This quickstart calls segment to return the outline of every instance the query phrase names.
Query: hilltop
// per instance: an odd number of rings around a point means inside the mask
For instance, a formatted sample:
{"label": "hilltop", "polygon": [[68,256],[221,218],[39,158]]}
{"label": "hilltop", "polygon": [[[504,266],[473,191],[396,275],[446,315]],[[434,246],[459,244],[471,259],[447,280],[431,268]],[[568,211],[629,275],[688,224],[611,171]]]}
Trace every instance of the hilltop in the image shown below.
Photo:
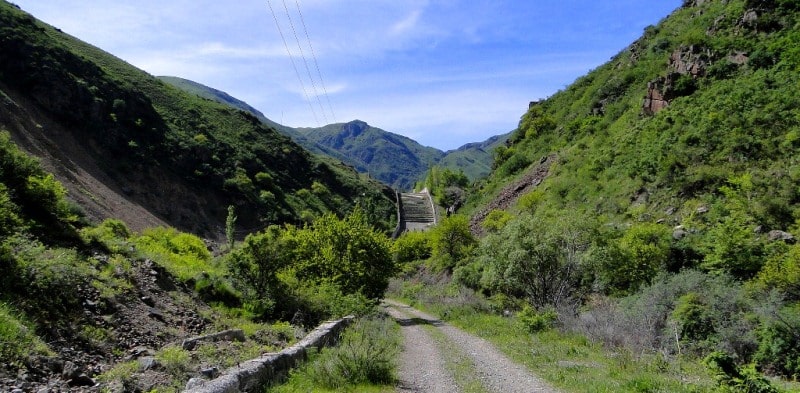
{"label": "hilltop", "polygon": [[174,86],[201,97],[223,103],[250,113],[267,125],[276,129],[310,151],[337,159],[386,184],[401,190],[411,190],[417,182],[421,181],[432,165],[456,171],[462,171],[470,180],[477,180],[487,176],[491,172],[492,150],[506,141],[510,133],[494,136],[485,141],[466,144],[454,150],[446,151],[424,146],[409,138],[370,125],[360,120],[317,127],[293,128],[279,124],[269,119],[262,113],[248,104],[221,91],[192,81],[176,77],[161,76],[160,79]]}

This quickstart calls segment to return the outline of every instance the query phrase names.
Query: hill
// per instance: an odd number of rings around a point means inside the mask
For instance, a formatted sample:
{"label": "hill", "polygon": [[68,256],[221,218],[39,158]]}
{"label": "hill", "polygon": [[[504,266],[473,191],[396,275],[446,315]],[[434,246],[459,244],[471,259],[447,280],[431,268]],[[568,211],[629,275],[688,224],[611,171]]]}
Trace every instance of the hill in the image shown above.
{"label": "hill", "polygon": [[500,299],[522,298],[537,318],[546,318],[547,310],[556,310],[558,326],[616,348],[706,359],[724,390],[745,391],[745,386],[765,386],[754,370],[791,379],[800,374],[796,361],[800,346],[796,333],[800,327],[800,247],[795,240],[800,231],[800,96],[795,93],[800,83],[800,3],[793,1],[744,0],[687,2],[610,60],[547,99],[532,104],[506,145],[497,151],[493,174],[469,195],[472,232],[482,238],[472,253],[436,260],[458,283]]}
{"label": "hill", "polygon": [[180,229],[220,238],[227,214],[227,206],[235,205],[241,229],[262,228],[269,223],[297,222],[328,212],[346,213],[360,199],[369,198],[378,218],[388,230],[393,209],[394,193],[377,182],[362,178],[352,169],[335,161],[316,157],[250,113],[177,89],[101,50],[76,39],[3,2],[0,50],[5,61],[0,64],[0,87],[4,104],[0,123],[23,148],[43,158],[45,167],[53,171],[69,190],[70,197],[83,206],[90,218],[122,217],[135,229],[166,223]]}
{"label": "hill", "polygon": [[269,126],[290,137],[296,142],[310,151],[337,159],[356,168],[360,173],[367,173],[374,178],[402,190],[409,190],[424,177],[429,168],[434,165],[457,172],[462,171],[469,179],[476,180],[487,176],[491,170],[492,150],[503,143],[509,134],[494,136],[483,142],[469,143],[457,149],[445,152],[437,149],[423,146],[410,139],[369,125],[357,120],[342,124],[333,124],[318,128],[294,128],[281,125],[267,118],[262,113],[246,103],[216,89],[191,81],[176,77],[161,76],[161,80],[183,90],[201,97],[223,103],[252,114]]}

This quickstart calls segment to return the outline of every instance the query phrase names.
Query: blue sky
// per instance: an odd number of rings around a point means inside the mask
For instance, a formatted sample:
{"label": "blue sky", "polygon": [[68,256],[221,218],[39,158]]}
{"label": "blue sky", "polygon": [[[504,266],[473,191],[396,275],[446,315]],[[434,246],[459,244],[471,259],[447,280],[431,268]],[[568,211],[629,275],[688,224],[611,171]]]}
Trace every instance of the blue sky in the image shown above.
{"label": "blue sky", "polygon": [[[14,0],[21,8],[68,33],[97,46],[154,75],[171,75],[190,79],[224,91],[251,104],[273,120],[292,127],[311,127],[359,119],[382,129],[411,137],[423,144],[445,150],[514,130],[529,101],[548,97],[592,69],[599,66],[639,37],[646,26],[657,23],[680,5],[682,0],[547,1],[533,0],[495,1],[471,0],[239,0],[235,2],[196,0]],[[296,73],[269,8],[271,3],[297,69]],[[300,42],[299,48],[287,16],[287,9]],[[308,61],[308,70],[300,57],[301,48]]]}

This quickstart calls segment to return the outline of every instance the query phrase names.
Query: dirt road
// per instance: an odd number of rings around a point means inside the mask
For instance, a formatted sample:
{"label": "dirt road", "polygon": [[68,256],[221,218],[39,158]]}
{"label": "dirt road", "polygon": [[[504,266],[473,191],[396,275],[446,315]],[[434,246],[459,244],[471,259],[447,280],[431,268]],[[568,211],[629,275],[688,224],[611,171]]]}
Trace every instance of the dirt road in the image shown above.
{"label": "dirt road", "polygon": [[[513,393],[520,392],[533,393],[558,391],[530,373],[526,368],[511,361],[486,341],[440,321],[433,317],[403,304],[387,300],[383,303],[387,311],[400,325],[403,333],[404,341],[399,373],[398,392],[492,392]],[[453,370],[460,370],[455,377]]]}

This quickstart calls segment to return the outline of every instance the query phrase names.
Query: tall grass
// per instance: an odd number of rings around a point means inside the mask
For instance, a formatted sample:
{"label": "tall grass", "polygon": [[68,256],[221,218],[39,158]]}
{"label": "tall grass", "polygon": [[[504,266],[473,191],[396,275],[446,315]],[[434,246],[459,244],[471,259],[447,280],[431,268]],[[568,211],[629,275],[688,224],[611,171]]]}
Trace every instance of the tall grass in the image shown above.
{"label": "tall grass", "polygon": [[[392,391],[396,378],[396,360],[400,346],[399,327],[389,319],[381,316],[373,316],[360,319],[354,325],[344,332],[338,346],[324,349],[308,364],[294,373],[286,384],[270,388],[269,392],[324,391]],[[385,390],[384,387],[392,387],[392,389]]]}
{"label": "tall grass", "polygon": [[29,356],[40,354],[41,355],[50,355],[52,352],[42,340],[36,336],[30,324],[23,320],[17,314],[8,304],[0,302],[0,359],[9,364],[21,363]]}

